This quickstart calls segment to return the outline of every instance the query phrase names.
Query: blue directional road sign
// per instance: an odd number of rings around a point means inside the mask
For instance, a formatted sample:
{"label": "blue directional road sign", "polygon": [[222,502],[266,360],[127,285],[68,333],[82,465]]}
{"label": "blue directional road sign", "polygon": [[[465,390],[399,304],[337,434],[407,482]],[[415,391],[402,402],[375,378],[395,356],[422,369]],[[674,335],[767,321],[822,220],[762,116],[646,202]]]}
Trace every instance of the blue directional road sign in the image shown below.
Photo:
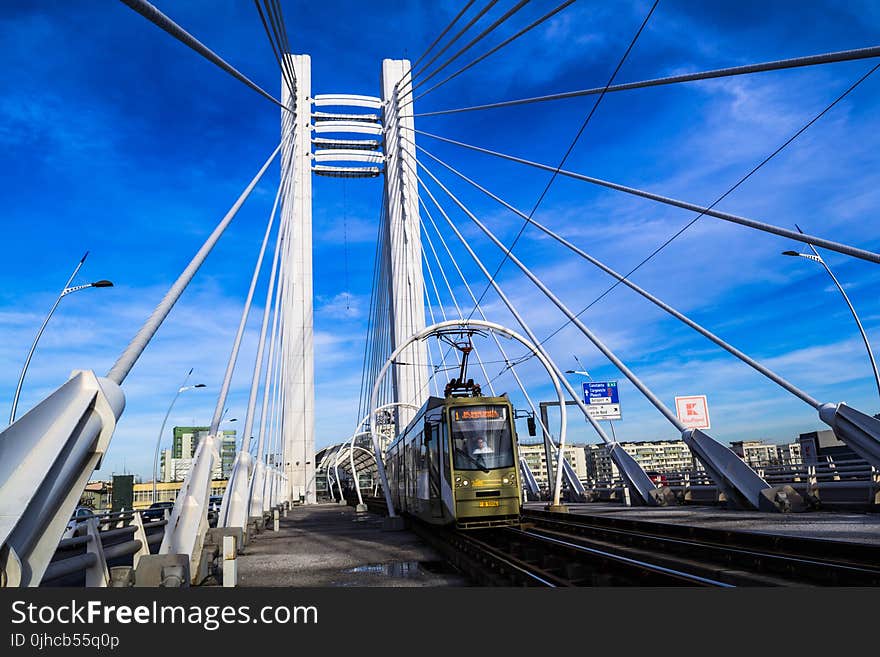
{"label": "blue directional road sign", "polygon": [[622,418],[617,385],[616,381],[601,382],[597,381],[583,382],[583,399],[591,416],[597,420],[618,420]]}

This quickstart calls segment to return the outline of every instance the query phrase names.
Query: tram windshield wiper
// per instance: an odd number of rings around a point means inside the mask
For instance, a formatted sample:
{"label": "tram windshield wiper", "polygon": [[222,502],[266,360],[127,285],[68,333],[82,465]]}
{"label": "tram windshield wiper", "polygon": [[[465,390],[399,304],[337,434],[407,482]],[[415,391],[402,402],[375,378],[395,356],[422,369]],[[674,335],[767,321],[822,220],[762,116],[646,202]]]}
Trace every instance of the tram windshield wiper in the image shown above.
{"label": "tram windshield wiper", "polygon": [[463,455],[464,456],[475,465],[482,471],[489,475],[490,469],[486,469],[485,463],[481,464],[481,463],[459,447],[455,447],[455,451]]}

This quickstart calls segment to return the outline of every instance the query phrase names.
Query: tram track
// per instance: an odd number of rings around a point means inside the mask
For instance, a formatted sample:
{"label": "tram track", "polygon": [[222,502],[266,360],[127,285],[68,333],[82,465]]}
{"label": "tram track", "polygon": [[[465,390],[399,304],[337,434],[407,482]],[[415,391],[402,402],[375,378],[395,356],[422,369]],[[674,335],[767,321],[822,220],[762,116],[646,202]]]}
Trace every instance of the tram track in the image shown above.
{"label": "tram track", "polygon": [[646,556],[654,563],[699,574],[738,586],[880,586],[880,547],[856,543],[772,534],[726,530],[578,514],[560,514],[525,509],[522,519],[533,531],[635,558]]}
{"label": "tram track", "polygon": [[[723,588],[746,586],[880,586],[880,548],[858,543],[704,528],[577,514],[561,514],[525,509],[520,527],[459,531],[411,521],[411,529],[477,585],[564,587],[591,586],[687,586]],[[381,512],[384,505],[370,504],[372,510]]]}

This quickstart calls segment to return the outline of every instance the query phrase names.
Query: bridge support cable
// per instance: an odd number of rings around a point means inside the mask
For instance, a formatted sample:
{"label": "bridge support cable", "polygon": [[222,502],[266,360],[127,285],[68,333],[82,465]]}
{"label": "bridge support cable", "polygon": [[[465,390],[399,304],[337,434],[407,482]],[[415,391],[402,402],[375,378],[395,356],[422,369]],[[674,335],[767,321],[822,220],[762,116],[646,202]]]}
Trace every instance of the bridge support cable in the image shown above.
{"label": "bridge support cable", "polygon": [[[208,510],[214,466],[220,462],[222,444],[219,428],[237,362],[242,340],[249,317],[251,307],[275,221],[280,199],[288,181],[287,176],[282,176],[273,204],[257,257],[218,397],[208,435],[200,441],[192,460],[192,465],[175,500],[159,551],[160,554],[186,554],[190,560],[190,573],[196,579],[204,569],[201,561],[203,557],[202,548],[208,524]],[[221,506],[218,527],[226,526],[225,518],[230,509],[243,517],[250,465],[250,455],[244,435],[242,447],[237,453]],[[245,522],[238,525],[243,531]]]}
{"label": "bridge support cable", "polygon": [[[823,109],[803,125],[784,142],[741,177],[707,207],[711,209],[718,205],[721,201],[731,194],[768,163],[835,106],[845,98],[873,73],[878,69],[878,64],[858,79]],[[700,213],[686,223],[628,271],[623,277],[628,278],[652,259],[699,220],[704,214]],[[619,280],[611,285],[578,312],[576,316],[580,316],[603,298],[619,285]],[[569,322],[566,321],[556,329],[544,338],[542,342],[546,342],[567,326]]]}
{"label": "bridge support cable", "polygon": [[[482,306],[478,303],[471,287],[463,273],[454,255],[450,249],[420,194],[419,199],[423,209],[440,242],[453,265],[483,321],[488,321]],[[553,435],[545,425],[532,400],[515,369],[497,335],[492,332],[493,340],[506,366],[505,370],[509,369],[532,412],[544,430],[545,435]],[[487,378],[487,382],[492,390],[492,384],[483,368],[484,374]],[[430,242],[426,226],[425,232]]]}
{"label": "bridge support cable", "polygon": [[238,212],[281,149],[282,144],[279,144],[202,246],[178,278],[107,374],[107,378],[118,384],[122,383],[141,354],[172,308]]}
{"label": "bridge support cable", "polygon": [[374,252],[370,299],[367,317],[367,328],[362,363],[358,413],[360,417],[366,412],[365,389],[368,383],[371,366],[372,348],[374,342],[376,325],[375,319],[378,300],[378,278],[381,265],[380,259],[382,252],[381,242],[383,233],[384,207],[381,207],[379,215],[378,227]]}
{"label": "bridge support cable", "polygon": [[880,424],[877,419],[850,407],[841,408],[840,404],[821,402],[688,317],[566,239],[518,209],[467,176],[422,148],[416,147],[423,153],[477,189],[552,238],[582,258],[611,276],[686,325],[699,333],[738,359],[818,411],[821,420],[836,430],[840,439],[847,443],[863,458],[874,466],[880,466]]}
{"label": "bridge support cable", "polygon": [[[699,430],[686,428],[680,421],[675,413],[664,404],[643,381],[572,312],[560,299],[475,216],[424,164],[420,163],[422,169],[453,201],[461,210],[516,266],[612,363],[680,433],[684,441],[731,500],[747,508],[774,510],[782,510],[780,497],[783,491],[776,490],[730,450]],[[799,497],[793,490],[784,492],[790,503],[797,503]]]}
{"label": "bridge support cable", "polygon": [[[426,350],[428,361],[428,363],[432,376],[429,377],[429,381],[433,384],[435,396],[440,396],[439,386],[434,375],[442,364],[435,366],[431,347],[430,344]],[[426,294],[426,302],[430,307],[430,303],[427,297],[427,292]]]}
{"label": "bridge support cable", "polygon": [[280,150],[279,145],[208,238],[122,354],[105,378],[98,378],[92,371],[75,370],[68,381],[0,434],[0,581],[11,586],[36,586],[42,579],[86,483],[108,448],[117,421],[124,409],[125,398],[120,386],[148,343]]}
{"label": "bridge support cable", "polygon": [[458,21],[474,3],[476,0],[468,0],[462,8],[431,43],[420,56],[416,59],[412,65],[414,71],[422,61],[454,26]]}
{"label": "bridge support cable", "polygon": [[291,97],[295,97],[295,81],[291,76],[291,72],[286,65],[286,61],[283,57],[284,51],[277,36],[277,32],[272,29],[267,21],[259,0],[253,0],[268,40],[285,84],[286,84]]}
{"label": "bridge support cable", "polygon": [[[617,466],[627,483],[643,504],[663,504],[667,501],[651,479],[629,454],[607,435],[604,430],[590,414],[583,401],[564,376],[561,370],[538,342],[534,333],[516,308],[440,204],[429,188],[420,180],[423,189],[449,226],[461,244],[486,278],[491,286],[538,351],[550,364],[556,377],[579,408],[588,422],[607,446],[609,455]],[[559,495],[561,484],[562,465],[557,463],[554,494]],[[564,444],[560,438],[559,457],[564,456]],[[565,406],[564,402],[561,407],[561,414]]]}
{"label": "bridge support cable", "polygon": [[[437,286],[435,278],[427,255],[422,248],[422,254],[423,260],[437,303],[443,322],[448,321],[448,316]],[[430,296],[426,288],[426,299],[428,303],[428,308],[432,324],[437,323],[431,305]],[[453,353],[457,366],[460,367],[461,363],[461,359],[458,349],[454,349]],[[445,359],[445,355],[441,355],[441,362],[445,372],[448,368]],[[437,345],[439,349],[443,349],[439,339]],[[419,216],[420,226],[423,225]]]}
{"label": "bridge support cable", "polygon": [[[226,403],[242,340],[250,313],[251,306],[261,271],[271,233],[274,226],[280,198],[286,186],[287,177],[279,185],[254,268],[248,291],[245,300],[241,316],[224,376],[218,396],[210,426],[210,434],[215,435],[218,430]],[[242,438],[247,441],[247,436]]]}
{"label": "bridge support cable", "polygon": [[[534,215],[547,195],[560,172],[580,139],[605,96],[604,92],[598,96],[566,149],[557,166],[553,169],[550,177],[533,206],[529,216]],[[623,53],[606,84],[606,88],[612,84],[635,46],[657,7],[660,0],[654,1]],[[516,246],[527,224],[523,223],[509,247],[511,252]],[[507,259],[506,252],[492,275],[492,279],[498,276]],[[488,284],[477,298],[481,300],[488,291]],[[473,314],[473,309],[469,315]]]}
{"label": "bridge support cable", "polygon": [[378,312],[380,292],[378,284],[381,269],[383,265],[384,253],[382,243],[384,216],[384,208],[381,208],[379,217],[373,268],[366,340],[365,339],[358,414],[363,415],[366,411],[366,399],[368,383],[371,379],[372,371],[373,353],[376,346],[378,330]]}
{"label": "bridge support cable", "polygon": [[593,95],[645,88],[764,72],[812,66],[880,57],[880,46],[863,48],[812,55],[747,65],[736,66],[700,72],[668,76],[646,80],[617,84],[606,87],[598,87],[513,100],[495,102],[467,107],[416,113],[414,117],[438,116],[489,109],[493,109]]}
{"label": "bridge support cable", "polygon": [[[454,306],[459,319],[465,319],[462,311],[447,275],[441,259],[440,259],[426,226],[420,215],[419,219],[422,229],[422,233],[427,241],[430,250],[433,256]],[[473,351],[483,376],[483,380],[488,387],[491,395],[496,396],[495,390],[492,382],[489,377],[477,346],[473,344]],[[419,202],[423,209],[426,209],[424,202],[419,195]],[[426,266],[430,267],[426,256]]]}
{"label": "bridge support cable", "polygon": [[[265,357],[265,348],[278,270],[279,260],[284,242],[285,225],[280,225],[277,232],[271,269],[269,275],[262,319],[243,430],[241,450],[236,456],[229,482],[225,490],[217,522],[217,527],[237,527],[246,528],[250,517],[251,497],[253,490],[251,485],[254,462],[250,449],[256,408],[256,403]],[[276,211],[281,189],[276,199],[272,214]]]}
{"label": "bridge support cable", "polygon": [[[801,233],[744,217],[716,210],[706,207],[585,175],[559,168],[557,173],[567,177],[629,194],[727,221],[808,244],[811,244],[870,262],[880,263],[880,254],[815,236]],[[464,148],[547,171],[557,171],[555,167],[439,136],[419,130],[414,130],[415,133]]]}
{"label": "bridge support cable", "polygon": [[[435,392],[437,396],[441,395],[437,382],[436,377],[437,372],[442,368],[444,372],[448,370],[444,354],[438,342],[438,352],[440,357],[438,366],[435,368],[430,342],[426,348],[426,352],[431,373],[428,380],[434,383]],[[426,306],[432,325],[437,323],[427,287],[424,289]],[[447,320],[446,315],[441,306],[443,321]],[[433,277],[428,269],[429,274],[433,282]]]}
{"label": "bridge support cable", "polygon": [[149,2],[145,0],[120,0],[126,5],[161,29],[211,62],[230,75],[286,111],[293,111],[241,73]]}
{"label": "bridge support cable", "polygon": [[[440,355],[440,360],[442,367],[442,371],[446,372],[452,369],[460,369],[461,363],[458,349],[449,349],[444,353],[442,350],[442,345],[438,339],[437,345]],[[424,262],[437,302],[442,318],[445,323],[449,319],[442,301],[429,260],[423,248],[422,253]],[[474,352],[479,363],[486,381],[492,390],[492,386],[481,360],[476,346],[473,346]],[[456,368],[450,368],[446,363],[446,355],[451,350],[456,360]],[[426,289],[426,297],[428,305],[428,309],[432,324],[437,324],[431,305],[429,294]],[[436,375],[440,370],[435,368],[431,365],[432,372],[431,379],[436,381]],[[453,296],[459,319],[463,319],[460,309]],[[443,271],[442,264],[438,262],[438,266],[444,279],[446,278],[445,272]],[[425,226],[420,218],[420,226]],[[439,386],[437,392],[438,396],[442,396],[439,391]],[[428,350],[430,356],[430,347]]]}
{"label": "bridge support cable", "polygon": [[286,271],[289,265],[292,249],[290,244],[291,234],[290,223],[282,218],[284,227],[283,250],[280,260],[273,317],[273,325],[270,343],[258,445],[258,465],[255,469],[251,486],[253,490],[250,513],[251,518],[260,518],[273,506],[272,493],[277,459],[274,455],[274,448],[279,432],[277,424],[281,407],[280,397],[283,379],[283,365],[282,344],[285,327],[283,319],[286,311],[285,301],[289,279]]}
{"label": "bridge support cable", "polygon": [[[248,519],[262,516],[264,505],[263,491],[265,479],[266,465],[266,433],[270,413],[269,404],[278,367],[276,355],[279,326],[280,304],[283,283],[280,270],[276,273],[277,281],[273,295],[267,295],[266,308],[272,305],[272,326],[269,341],[269,347],[263,379],[263,390],[257,446],[257,455],[254,470],[249,481],[249,504]],[[286,227],[282,225],[282,240],[286,239]],[[282,249],[287,246],[284,240],[281,244]]]}
{"label": "bridge support cable", "polygon": [[[516,370],[516,365],[511,361],[496,334],[492,333],[493,340],[505,364],[505,369],[501,372],[509,370],[535,418],[542,429],[542,434],[548,453],[555,453],[558,448],[553,441],[553,434],[545,423],[542,415],[538,410]],[[420,196],[420,203],[446,253],[453,264],[478,313],[484,321],[488,320],[471,287],[459,266],[457,260],[450,249],[424,201]],[[574,493],[586,501],[586,493],[580,481],[575,478],[567,482]],[[548,483],[553,495],[554,468],[548,459]],[[492,382],[481,363],[490,390],[494,390]],[[533,480],[531,473],[526,464],[525,470]],[[427,228],[425,225],[425,234],[431,244]]]}
{"label": "bridge support cable", "polygon": [[271,22],[274,16],[274,28],[277,35],[278,50],[293,82],[293,89],[291,89],[291,97],[296,97],[296,73],[290,61],[285,58],[283,54],[292,54],[292,49],[289,42],[286,26],[283,16],[281,4],[278,0],[263,0],[266,10]]}
{"label": "bridge support cable", "polygon": [[586,252],[535,219],[530,217],[458,170],[425,150],[419,147],[423,153],[458,176],[483,193],[574,253],[614,278],[680,321],[704,336],[790,393],[816,409],[822,404],[804,391],[734,347],[721,338],[642,288],[599,260]]}
{"label": "bridge support cable", "polygon": [[410,102],[415,102],[458,76],[486,59],[517,39],[551,18],[575,2],[575,0],[566,0],[558,6],[534,21],[525,27],[475,59],[421,93]]}
{"label": "bridge support cable", "polygon": [[[424,75],[420,74],[418,79],[412,89],[413,92],[451,64],[455,60],[506,22],[529,2],[529,0],[517,0],[519,1],[465,45],[439,65],[431,72]],[[408,104],[413,102],[411,99]]]}
{"label": "bridge support cable", "polygon": [[426,63],[417,69],[413,66],[412,74],[412,78],[415,79],[422,75],[441,56],[484,15],[499,1],[497,0],[488,0],[487,4],[470,19],[464,27],[460,30]]}
{"label": "bridge support cable", "polygon": [[[369,366],[362,378],[362,395],[359,414],[362,415],[369,411],[369,392],[375,379],[375,375],[378,371],[380,354],[387,354],[391,352],[387,349],[387,337],[390,326],[390,319],[388,287],[384,282],[388,280],[390,255],[387,240],[387,217],[383,201],[383,207],[380,215],[379,230],[377,240],[377,257],[371,302],[373,306],[373,314],[371,319],[372,331],[368,345],[369,351]],[[382,394],[383,401],[387,401],[387,391],[383,389]]]}

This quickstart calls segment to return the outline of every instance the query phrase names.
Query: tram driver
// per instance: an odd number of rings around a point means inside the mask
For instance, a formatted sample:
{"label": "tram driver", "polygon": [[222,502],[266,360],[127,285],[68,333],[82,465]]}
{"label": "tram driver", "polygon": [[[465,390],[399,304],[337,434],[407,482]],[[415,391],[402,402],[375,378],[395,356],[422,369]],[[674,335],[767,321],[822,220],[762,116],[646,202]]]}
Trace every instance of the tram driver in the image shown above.
{"label": "tram driver", "polygon": [[476,448],[471,452],[475,455],[482,454],[488,454],[495,453],[491,446],[488,445],[483,437],[477,437],[477,444]]}

